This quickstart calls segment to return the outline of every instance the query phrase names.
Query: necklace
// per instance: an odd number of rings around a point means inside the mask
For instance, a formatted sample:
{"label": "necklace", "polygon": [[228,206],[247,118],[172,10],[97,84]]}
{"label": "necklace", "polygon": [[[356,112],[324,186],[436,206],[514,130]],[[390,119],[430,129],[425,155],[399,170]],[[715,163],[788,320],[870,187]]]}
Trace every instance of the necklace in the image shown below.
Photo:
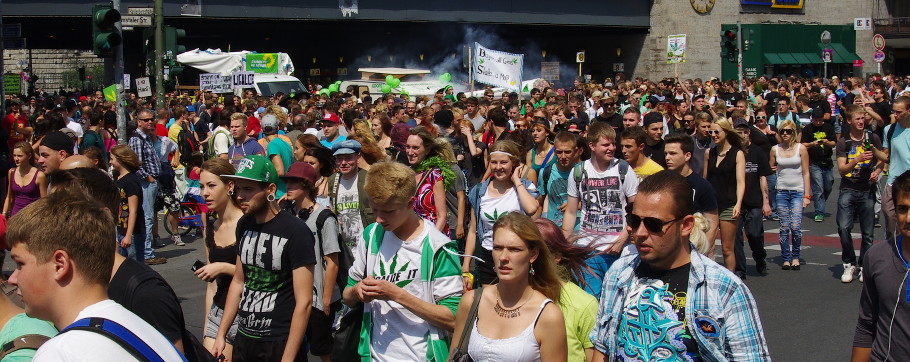
{"label": "necklace", "polygon": [[507,309],[501,306],[499,297],[498,296],[494,305],[494,310],[500,317],[507,318],[513,318],[521,316],[520,308],[527,302],[527,299],[521,303],[517,306],[511,309]]}

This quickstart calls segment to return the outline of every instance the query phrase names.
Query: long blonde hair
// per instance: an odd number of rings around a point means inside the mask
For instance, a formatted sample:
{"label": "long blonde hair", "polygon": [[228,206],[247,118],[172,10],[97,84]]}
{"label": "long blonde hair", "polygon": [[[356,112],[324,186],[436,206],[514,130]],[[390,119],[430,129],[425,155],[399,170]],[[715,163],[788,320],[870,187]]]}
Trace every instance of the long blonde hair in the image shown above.
{"label": "long blonde hair", "polygon": [[794,131],[792,136],[787,144],[788,147],[792,147],[795,143],[799,142],[799,138],[800,130],[796,125],[794,121],[787,119],[788,120],[783,120],[780,124],[778,128],[778,133],[783,129],[788,127]]}
{"label": "long blonde hair", "polygon": [[512,211],[498,218],[493,226],[494,236],[496,231],[502,228],[507,228],[523,240],[530,252],[535,250],[539,253],[537,257],[531,264],[532,272],[529,276],[529,284],[535,290],[558,303],[562,287],[561,281],[557,272],[555,259],[538,227],[530,217],[520,212]]}

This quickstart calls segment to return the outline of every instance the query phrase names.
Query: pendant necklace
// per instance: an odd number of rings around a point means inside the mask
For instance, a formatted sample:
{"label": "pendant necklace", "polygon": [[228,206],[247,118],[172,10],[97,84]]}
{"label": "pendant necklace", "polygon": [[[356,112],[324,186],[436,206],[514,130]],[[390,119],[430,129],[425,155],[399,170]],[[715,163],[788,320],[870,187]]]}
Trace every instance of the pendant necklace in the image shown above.
{"label": "pendant necklace", "polygon": [[499,297],[498,296],[494,305],[494,310],[500,317],[507,318],[513,318],[521,316],[520,308],[527,302],[527,299],[521,303],[517,306],[511,309],[507,309],[501,306]]}

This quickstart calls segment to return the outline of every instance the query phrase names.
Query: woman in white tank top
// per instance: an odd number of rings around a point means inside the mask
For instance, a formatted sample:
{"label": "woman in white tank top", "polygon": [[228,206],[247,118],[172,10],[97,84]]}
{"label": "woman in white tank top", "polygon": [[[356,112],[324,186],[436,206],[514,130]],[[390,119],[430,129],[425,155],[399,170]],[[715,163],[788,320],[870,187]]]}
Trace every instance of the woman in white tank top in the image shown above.
{"label": "woman in white tank top", "polygon": [[798,142],[799,136],[796,124],[790,120],[784,120],[781,124],[778,131],[782,142],[772,148],[770,160],[772,169],[777,168],[777,195],[776,199],[778,211],[780,216],[780,230],[779,237],[783,261],[782,270],[800,270],[801,222],[803,209],[807,206],[811,197],[811,192],[809,179],[808,154],[805,148]]}
{"label": "woman in white tank top", "polygon": [[561,285],[555,266],[554,258],[531,218],[519,212],[510,212],[497,220],[493,227],[493,262],[499,283],[484,288],[477,309],[477,318],[473,327],[468,326],[468,319],[475,295],[472,290],[464,294],[456,314],[456,325],[451,346],[453,352],[458,348],[464,328],[470,328],[468,353],[474,361],[520,362],[527,361],[567,361],[567,343],[564,318],[561,311],[552,301],[559,301]]}

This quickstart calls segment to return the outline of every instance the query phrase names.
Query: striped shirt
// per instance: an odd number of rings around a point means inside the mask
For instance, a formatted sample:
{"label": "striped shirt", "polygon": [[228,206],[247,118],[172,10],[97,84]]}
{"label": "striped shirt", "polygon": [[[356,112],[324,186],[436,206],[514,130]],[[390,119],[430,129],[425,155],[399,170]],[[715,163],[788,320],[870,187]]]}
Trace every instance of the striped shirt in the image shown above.
{"label": "striped shirt", "polygon": [[160,176],[160,159],[156,151],[152,140],[149,135],[137,130],[133,136],[129,140],[129,146],[138,156],[141,164],[139,169],[136,173],[142,181],[146,181],[148,175],[156,179]]}
{"label": "striped shirt", "polygon": [[[685,307],[686,323],[696,342],[704,360],[721,361],[771,361],[754,298],[744,283],[731,272],[696,252],[693,247]],[[617,345],[619,326],[624,310],[627,294],[637,281],[635,270],[642,260],[635,254],[626,256],[616,261],[605,276],[597,318],[590,337],[595,348],[606,355],[609,362],[618,354]],[[703,322],[718,328],[713,333],[704,331],[698,325]]]}

